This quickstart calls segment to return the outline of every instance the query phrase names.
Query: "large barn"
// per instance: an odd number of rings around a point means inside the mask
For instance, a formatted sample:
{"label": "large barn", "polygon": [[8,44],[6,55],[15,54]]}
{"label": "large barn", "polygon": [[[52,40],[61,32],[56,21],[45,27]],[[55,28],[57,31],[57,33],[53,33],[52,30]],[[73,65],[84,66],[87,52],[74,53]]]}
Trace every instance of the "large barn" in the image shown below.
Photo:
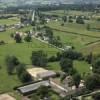
{"label": "large barn", "polygon": [[45,81],[41,81],[34,83],[33,83],[23,86],[17,88],[17,89],[21,94],[26,95],[30,94],[34,92],[41,86],[43,86],[50,87],[50,83],[49,80],[43,80]]}
{"label": "large barn", "polygon": [[27,69],[28,73],[34,78],[32,79],[40,80],[50,78],[56,76],[56,73],[55,72],[50,70],[50,71],[39,67],[35,67],[33,68]]}

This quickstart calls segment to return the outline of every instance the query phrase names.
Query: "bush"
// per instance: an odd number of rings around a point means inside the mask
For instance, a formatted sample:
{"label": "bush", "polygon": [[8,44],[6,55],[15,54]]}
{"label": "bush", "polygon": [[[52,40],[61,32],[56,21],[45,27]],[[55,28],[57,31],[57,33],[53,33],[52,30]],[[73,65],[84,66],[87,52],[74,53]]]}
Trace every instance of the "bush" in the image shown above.
{"label": "bush", "polygon": [[23,39],[27,42],[31,42],[32,40],[31,35],[29,34]]}
{"label": "bush", "polygon": [[92,74],[94,75],[89,75],[86,79],[85,81],[86,87],[89,91],[90,90],[99,89],[100,87],[100,75],[96,74]]}
{"label": "bush", "polygon": [[66,50],[68,51],[64,51],[62,54],[62,57],[67,58],[74,60],[80,60],[80,58],[83,58],[83,55],[79,52],[72,50]]}
{"label": "bush", "polygon": [[47,60],[47,55],[42,51],[35,51],[33,52],[32,53],[32,58],[31,56],[32,63],[33,65],[42,67],[46,67],[47,66],[48,58]]}
{"label": "bush", "polygon": [[61,70],[65,72],[65,73],[69,73],[70,71],[73,67],[73,61],[71,59],[65,58],[61,58],[60,62]]}
{"label": "bush", "polygon": [[4,40],[0,41],[0,45],[4,45],[6,43],[3,41]]}
{"label": "bush", "polygon": [[20,34],[16,34],[15,37],[16,43],[21,43],[22,42],[22,38],[21,38]]}
{"label": "bush", "polygon": [[68,19],[70,20],[67,22],[72,23],[73,23],[73,20],[72,19]]}
{"label": "bush", "polygon": [[21,82],[25,83],[28,82],[32,81],[32,79],[29,73],[26,71],[25,64],[20,64],[16,67],[16,71],[17,75]]}
{"label": "bush", "polygon": [[18,59],[14,56],[7,56],[5,61],[6,61],[7,70],[8,74],[13,74],[14,71],[16,67],[19,63]]}
{"label": "bush", "polygon": [[48,61],[50,62],[54,62],[57,61],[57,57],[53,56],[49,57]]}
{"label": "bush", "polygon": [[100,21],[100,18],[98,18],[97,21]]}
{"label": "bush", "polygon": [[93,72],[96,73],[100,74],[100,57],[96,59],[95,60],[92,65],[93,67]]}
{"label": "bush", "polygon": [[85,24],[83,19],[81,16],[77,17],[76,22],[76,23],[81,24]]}
{"label": "bush", "polygon": [[32,81],[32,79],[30,75],[27,71],[23,71],[23,74],[22,72],[19,78],[23,83],[30,82]]}

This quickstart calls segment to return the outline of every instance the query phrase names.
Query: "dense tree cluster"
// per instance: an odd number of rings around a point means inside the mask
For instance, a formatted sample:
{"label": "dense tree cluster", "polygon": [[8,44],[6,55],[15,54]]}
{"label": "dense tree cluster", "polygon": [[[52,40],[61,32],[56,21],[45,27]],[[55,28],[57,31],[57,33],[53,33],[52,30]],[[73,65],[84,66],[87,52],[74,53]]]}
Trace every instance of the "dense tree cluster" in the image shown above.
{"label": "dense tree cluster", "polygon": [[47,60],[47,55],[42,51],[33,51],[32,54],[31,58],[32,62],[33,65],[42,67],[46,67],[47,66],[48,58]]}
{"label": "dense tree cluster", "polygon": [[79,87],[81,79],[81,75],[79,73],[75,73],[73,76],[74,83],[77,89]]}
{"label": "dense tree cluster", "polygon": [[100,75],[96,74],[92,74],[94,75],[90,75],[86,77],[86,82],[85,80],[86,86],[86,88],[90,90],[99,89],[100,87]]}
{"label": "dense tree cluster", "polygon": [[27,82],[31,82],[32,80],[31,76],[30,75],[26,70],[26,68],[25,64],[20,64],[16,67],[16,71],[18,78],[22,81],[20,82],[26,83]]}
{"label": "dense tree cluster", "polygon": [[85,23],[83,18],[80,16],[78,16],[76,20],[76,23],[80,24],[84,24]]}
{"label": "dense tree cluster", "polygon": [[72,50],[68,50],[66,51],[65,51],[62,53],[62,57],[67,58],[74,60],[79,60],[83,58],[83,57],[82,53]]}
{"label": "dense tree cluster", "polygon": [[5,62],[6,60],[7,71],[9,75],[13,75],[11,74],[16,73],[18,77],[21,81],[22,82],[30,82],[32,80],[31,77],[26,70],[25,65],[26,64],[21,64],[18,59],[14,56],[7,56]]}
{"label": "dense tree cluster", "polygon": [[[51,88],[49,87],[44,86],[40,86],[38,90],[32,95],[32,99],[30,100],[38,100],[43,99],[41,100],[47,99],[54,100],[56,99],[52,97],[52,94],[54,94]],[[58,100],[58,99],[57,98],[57,100]]]}
{"label": "dense tree cluster", "polygon": [[48,38],[48,42],[53,45],[59,47],[60,49],[63,45],[59,36],[54,36],[52,29],[49,27],[45,26],[43,27],[45,30],[45,35],[44,36]]}
{"label": "dense tree cluster", "polygon": [[73,61],[70,59],[66,58],[62,58],[60,61],[60,63],[62,71],[66,72],[67,73],[71,72],[70,71],[73,67]]}
{"label": "dense tree cluster", "polygon": [[21,38],[20,34],[15,34],[15,37],[14,37],[16,41],[16,43],[21,43],[22,41],[22,36]]}
{"label": "dense tree cluster", "polygon": [[100,57],[96,58],[98,59],[95,59],[92,65],[93,67],[93,72],[99,74],[100,76]]}
{"label": "dense tree cluster", "polygon": [[25,35],[24,41],[25,40],[27,42],[31,42],[32,40],[32,38],[29,32],[26,37]]}
{"label": "dense tree cluster", "polygon": [[62,20],[64,23],[67,22],[67,18],[68,17],[64,16],[63,15]]}
{"label": "dense tree cluster", "polygon": [[14,56],[7,56],[5,62],[6,60],[7,70],[8,74],[13,74],[15,70],[16,67],[19,63],[18,59]]}
{"label": "dense tree cluster", "polygon": [[92,52],[86,56],[85,60],[90,64],[92,64],[93,59],[93,55]]}

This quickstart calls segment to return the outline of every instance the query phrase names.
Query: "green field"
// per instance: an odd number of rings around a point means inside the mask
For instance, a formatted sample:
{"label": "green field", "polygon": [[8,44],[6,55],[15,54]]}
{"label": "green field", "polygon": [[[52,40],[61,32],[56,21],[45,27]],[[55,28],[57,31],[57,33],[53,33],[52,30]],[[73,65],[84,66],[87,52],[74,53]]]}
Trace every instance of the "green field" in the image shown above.
{"label": "green field", "polygon": [[[19,60],[20,61],[23,63],[31,65],[31,61],[30,59],[32,52],[32,51],[36,51],[41,50],[45,51],[46,54],[47,52],[48,56],[50,56],[55,55],[59,50],[56,49],[52,47],[47,45],[48,44],[42,43],[40,41],[33,39],[31,43],[27,43],[23,41],[23,43],[18,43],[20,44],[15,43],[14,39],[10,37],[11,32],[12,33],[15,33],[17,31],[24,32],[31,29],[33,27],[29,26],[18,30],[14,30],[13,28],[13,30],[9,29],[5,32],[0,32],[0,40],[2,40],[6,42],[8,44],[2,45],[0,45],[0,67],[1,65],[0,74],[0,93],[5,92],[9,92],[13,91],[13,89],[14,87],[19,85],[21,84],[19,80],[16,75],[16,74],[11,76],[10,77],[7,73],[5,62],[5,59],[7,55],[15,55]],[[29,67],[28,65],[27,67]]]}
{"label": "green field", "polygon": [[91,15],[92,13],[91,12],[87,12],[77,11],[65,10],[56,10],[52,11],[46,11],[42,13],[47,14],[52,15],[52,14],[61,16],[66,15]]}
{"label": "green field", "polygon": [[32,27],[33,26],[27,26],[29,27],[25,27],[20,29],[6,29],[8,30],[4,32],[0,32],[0,40],[4,40],[5,42],[10,43],[14,42],[12,38],[10,36],[11,34],[15,34],[16,31],[21,32],[29,31]]}
{"label": "green field", "polygon": [[3,24],[10,25],[15,24],[19,22],[19,19],[16,17],[11,17],[13,18],[5,19],[0,19],[0,25],[5,25]]}
{"label": "green field", "polygon": [[55,37],[56,36],[60,36],[62,43],[64,43],[66,45],[70,45],[74,46],[76,50],[81,51],[86,51],[87,53],[91,52],[86,49],[88,48],[89,50],[89,46],[91,50],[91,45],[93,44],[95,48],[93,51],[93,52],[98,54],[100,49],[98,45],[96,45],[100,43],[99,40],[100,42],[100,33],[99,31],[87,30],[87,23],[89,23],[92,29],[93,28],[99,28],[100,24],[100,23],[94,20],[89,20],[91,21],[86,21],[86,24],[83,25],[79,24],[74,23],[76,22],[72,23],[68,23],[68,22],[64,24],[66,25],[62,26],[61,27],[61,22],[52,21],[48,23],[47,22],[47,26],[51,27],[53,29]]}
{"label": "green field", "polygon": [[[5,92],[12,92],[14,87],[19,85],[21,84],[19,80],[16,75],[17,74],[10,76],[8,75],[6,70],[5,59],[7,55],[14,55],[23,63],[28,64],[30,65],[26,67],[32,67],[30,58],[33,50],[34,51],[42,50],[48,54],[48,56],[51,56],[56,54],[59,50],[57,50],[57,49],[39,41],[35,39],[33,39],[31,43],[26,43],[24,40],[23,42],[18,44],[16,43],[15,43],[14,39],[10,37],[11,33],[15,33],[17,31],[23,32],[28,31],[33,28],[31,27],[33,26],[28,26],[26,27],[18,30],[14,29],[6,29],[8,30],[4,32],[0,32],[0,41],[2,40],[6,42],[6,44],[4,45],[0,45],[0,93]],[[87,54],[92,51],[96,54],[100,54],[100,42],[95,43],[88,45],[86,44],[100,40],[100,32],[92,31],[88,31],[86,28],[88,23],[89,23],[91,27],[96,28],[100,26],[100,23],[98,22],[94,19],[95,20],[86,21],[86,24],[82,25],[74,23],[65,23],[65,25],[63,26],[61,26],[61,22],[52,21],[46,24],[48,26],[52,28],[55,36],[60,36],[61,40],[62,43],[66,45],[70,45],[74,46],[76,50],[85,53],[83,54]],[[74,66],[81,75],[83,75],[84,71],[86,73],[91,73],[90,67],[89,63],[88,65],[85,61],[74,61]],[[57,71],[55,72],[61,71],[60,67],[59,62],[55,62],[53,63],[49,63],[47,69]],[[0,20],[0,24],[8,24],[8,25],[17,23],[20,20],[15,17],[12,19]],[[67,13],[70,15],[74,15],[89,14],[87,13],[91,14],[91,12],[84,12],[84,13],[76,11],[77,12],[73,11]],[[64,11],[60,10],[59,11],[55,11],[45,12],[44,13],[54,14],[58,14],[61,16],[65,15],[64,14]],[[55,30],[56,29],[58,30]]]}
{"label": "green field", "polygon": [[[76,70],[81,74],[82,77],[84,73],[89,74],[87,73],[91,73],[90,67],[89,63],[88,65],[85,61],[74,61],[73,65]],[[54,63],[49,63],[48,69],[58,71],[58,73],[61,69],[59,62],[52,62]]]}
{"label": "green field", "polygon": [[0,76],[3,76],[1,77],[0,78],[0,92],[10,91],[12,90],[14,86],[19,86],[17,85],[21,83],[19,81],[16,76],[16,75],[9,76],[6,71],[5,58],[7,55],[14,55],[22,62],[26,64],[31,64],[31,60],[30,59],[32,52],[33,51],[43,50],[44,51],[49,55],[47,56],[54,55],[57,51],[59,51],[54,48],[50,47],[48,49],[48,45],[42,43],[36,40],[33,40],[33,42],[29,44],[27,43],[15,44],[17,43],[12,43],[1,46],[0,47],[0,65],[1,67],[0,72]]}

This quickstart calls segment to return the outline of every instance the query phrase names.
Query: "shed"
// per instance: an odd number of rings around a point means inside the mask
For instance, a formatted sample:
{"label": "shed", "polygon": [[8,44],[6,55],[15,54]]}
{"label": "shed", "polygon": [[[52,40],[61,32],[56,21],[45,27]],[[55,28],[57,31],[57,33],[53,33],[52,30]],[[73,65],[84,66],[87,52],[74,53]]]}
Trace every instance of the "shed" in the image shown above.
{"label": "shed", "polygon": [[50,71],[40,67],[36,67],[28,69],[27,70],[28,72],[34,79],[39,80],[46,78],[54,77],[56,74],[55,72],[50,70]]}
{"label": "shed", "polygon": [[30,94],[35,91],[41,86],[45,86],[49,87],[50,85],[49,80],[43,80],[45,81],[41,81],[34,83],[23,86],[17,88],[17,89],[21,94],[26,95]]}
{"label": "shed", "polygon": [[48,71],[46,72],[37,74],[38,77],[42,79],[48,78],[56,76],[56,73],[53,71]]}

